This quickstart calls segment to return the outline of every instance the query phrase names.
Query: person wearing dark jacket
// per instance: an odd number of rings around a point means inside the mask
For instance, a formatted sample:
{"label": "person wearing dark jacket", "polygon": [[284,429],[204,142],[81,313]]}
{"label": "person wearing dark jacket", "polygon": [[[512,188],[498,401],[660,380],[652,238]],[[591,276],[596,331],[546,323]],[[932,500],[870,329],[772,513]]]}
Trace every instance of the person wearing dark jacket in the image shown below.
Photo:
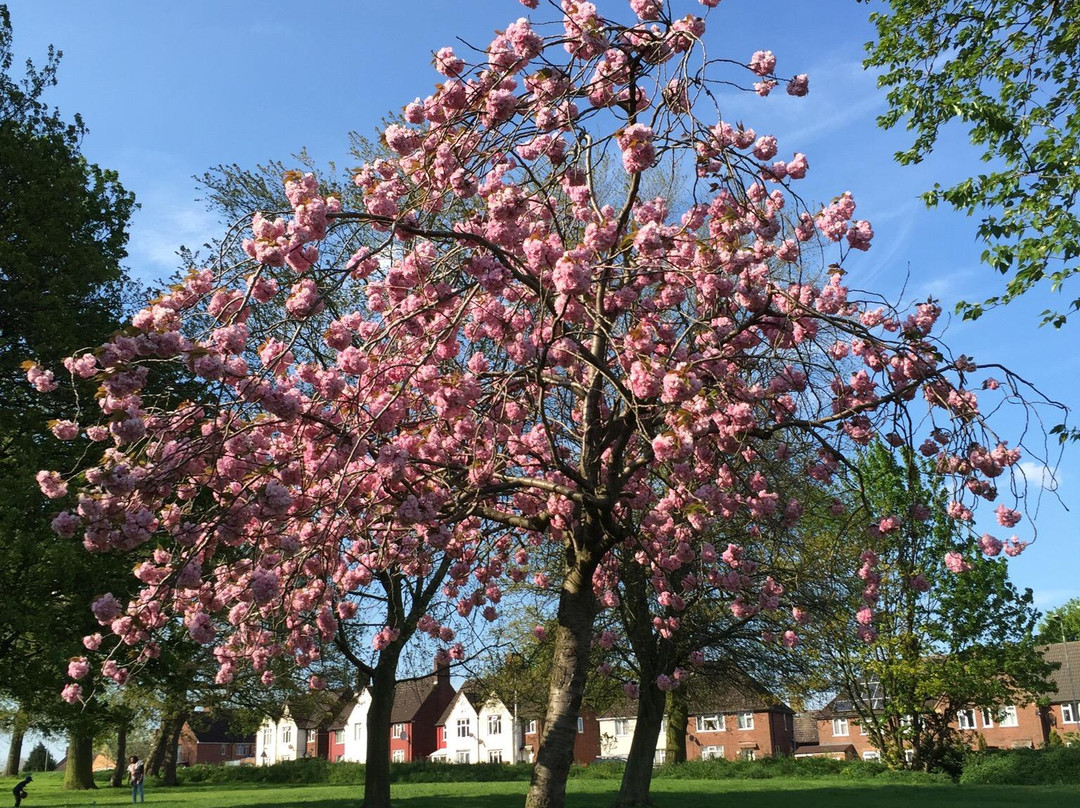
{"label": "person wearing dark jacket", "polygon": [[17,784],[12,789],[15,800],[15,808],[19,808],[23,799],[27,798],[27,793],[25,789],[26,785],[34,779],[30,773],[24,779]]}

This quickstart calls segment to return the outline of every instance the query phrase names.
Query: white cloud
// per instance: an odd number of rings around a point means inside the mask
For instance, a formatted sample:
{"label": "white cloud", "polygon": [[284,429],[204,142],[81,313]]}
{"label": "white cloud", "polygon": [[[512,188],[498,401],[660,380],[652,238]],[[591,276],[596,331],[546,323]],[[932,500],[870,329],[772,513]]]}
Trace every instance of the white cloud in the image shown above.
{"label": "white cloud", "polygon": [[1019,469],[1023,475],[1029,487],[1034,485],[1047,491],[1054,492],[1058,490],[1062,480],[1060,469],[1051,469],[1032,461],[1024,461],[1019,464]]}

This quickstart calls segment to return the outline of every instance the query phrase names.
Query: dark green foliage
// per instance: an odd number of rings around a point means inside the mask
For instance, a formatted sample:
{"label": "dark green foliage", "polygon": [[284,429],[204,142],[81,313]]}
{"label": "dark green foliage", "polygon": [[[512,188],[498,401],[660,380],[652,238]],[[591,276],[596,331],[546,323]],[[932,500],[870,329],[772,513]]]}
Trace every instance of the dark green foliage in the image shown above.
{"label": "dark green foliage", "polygon": [[44,744],[39,742],[31,751],[23,767],[24,772],[34,772],[51,771],[55,768],[58,761],[49,753]]}
{"label": "dark green foliage", "polygon": [[[934,149],[941,129],[953,121],[963,124],[987,165],[985,170],[950,187],[936,186],[923,196],[930,207],[943,203],[969,215],[980,214],[979,237],[987,244],[982,260],[1009,279],[1004,292],[985,301],[959,304],[966,319],[978,318],[987,306],[1007,303],[1038,284],[1057,291],[1080,267],[1080,218],[1077,211],[1080,171],[1080,1],[1071,0],[890,0],[888,12],[872,14],[878,40],[869,44],[865,66],[882,70],[878,85],[888,88],[889,111],[878,119],[884,129],[903,123],[914,135],[914,143],[895,157],[902,164],[918,163]],[[1044,311],[1042,320],[1061,327],[1070,312]],[[1076,311],[1080,298],[1066,302],[1068,310]]]}
{"label": "dark green foliage", "polygon": [[1050,644],[1068,641],[1069,642],[1080,640],[1080,598],[1073,598],[1061,606],[1047,611],[1043,616],[1038,625],[1036,638],[1038,642]]}
{"label": "dark green foliage", "polygon": [[1033,785],[1080,784],[1080,747],[1054,746],[1046,749],[1027,749],[995,750],[970,754],[965,761],[960,780],[962,784],[1009,785]]}

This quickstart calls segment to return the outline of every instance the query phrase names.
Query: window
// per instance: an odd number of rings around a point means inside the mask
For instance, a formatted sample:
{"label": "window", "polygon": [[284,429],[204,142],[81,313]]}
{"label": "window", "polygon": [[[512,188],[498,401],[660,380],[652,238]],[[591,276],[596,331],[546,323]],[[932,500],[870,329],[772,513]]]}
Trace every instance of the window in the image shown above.
{"label": "window", "polygon": [[[737,725],[739,730],[750,730],[754,729],[754,720],[752,712],[741,712],[737,714]],[[752,757],[747,759],[753,759]]]}
{"label": "window", "polygon": [[344,741],[344,729],[340,729],[334,731],[334,740],[335,744],[342,744]]}
{"label": "window", "polygon": [[291,727],[287,727],[282,730],[282,743],[286,744],[290,744],[292,741],[292,731]]}
{"label": "window", "polygon": [[531,720],[526,723],[525,728],[525,734],[536,734],[537,730],[537,720]]}
{"label": "window", "polygon": [[848,736],[849,732],[848,719],[844,718],[834,718],[832,721],[832,732],[834,736]]}
{"label": "window", "polygon": [[459,718],[456,723],[456,729],[457,737],[462,738],[471,736],[470,718]]}
{"label": "window", "polygon": [[868,731],[867,726],[865,721],[860,721],[858,724],[861,736],[865,736],[868,735]]}
{"label": "window", "polygon": [[702,752],[702,760],[715,759],[720,759],[724,757],[724,746],[719,746],[712,745],[703,747]]}
{"label": "window", "polygon": [[991,728],[994,726],[993,715],[993,711],[988,708],[982,708],[980,711],[984,728]]}
{"label": "window", "polygon": [[405,763],[405,750],[401,749],[397,749],[392,751],[392,762],[397,763]]}
{"label": "window", "polygon": [[706,715],[704,716],[697,716],[695,722],[697,731],[702,732],[721,731],[725,729],[723,716],[717,715]]}
{"label": "window", "polygon": [[906,763],[910,765],[914,761],[915,757],[915,753],[913,749],[904,749],[904,758]]}
{"label": "window", "polygon": [[465,750],[459,750],[456,754],[455,761],[459,764],[466,764],[470,763],[470,755],[469,751]]}
{"label": "window", "polygon": [[862,756],[863,760],[872,761],[876,761],[880,760],[880,753],[875,750],[869,750],[863,752]]}
{"label": "window", "polygon": [[740,749],[738,757],[742,760],[746,760],[751,761],[755,760],[756,754],[754,749]]}
{"label": "window", "polygon": [[616,718],[614,721],[614,732],[615,736],[620,737],[629,735],[629,719],[623,718]]}
{"label": "window", "polygon": [[403,739],[405,736],[405,725],[402,723],[396,723],[392,725],[391,732],[391,737],[395,739]]}
{"label": "window", "polygon": [[362,724],[358,723],[354,725],[354,740],[359,741],[362,735]]}
{"label": "window", "polygon": [[[497,735],[502,734],[502,726],[501,715],[488,715],[488,735]],[[499,761],[492,761],[495,762],[501,762],[501,758]]]}
{"label": "window", "polygon": [[489,763],[503,763],[502,750],[493,750],[489,752]]}
{"label": "window", "polygon": [[584,733],[584,723],[583,719],[580,715],[577,719],[577,733]]}
{"label": "window", "polygon": [[1078,711],[1078,704],[1075,702],[1061,704],[1062,719],[1064,723],[1078,723],[1078,715],[1080,715]]}
{"label": "window", "polygon": [[976,729],[976,724],[975,711],[972,709],[965,709],[958,711],[957,718],[959,729],[964,730],[972,730]]}
{"label": "window", "polygon": [[272,729],[267,728],[263,732],[263,744],[264,748],[270,746],[272,742],[272,737],[273,733]]}
{"label": "window", "polygon": [[1018,727],[1018,715],[1016,706],[1009,705],[1002,708],[998,714],[999,725],[1003,727]]}
{"label": "window", "polygon": [[250,752],[248,744],[237,744],[236,747],[235,754],[242,756],[246,756],[250,754]]}
{"label": "window", "polygon": [[901,727],[905,729],[909,729],[913,727],[914,723],[914,717],[911,715],[901,715],[899,719],[899,723]]}

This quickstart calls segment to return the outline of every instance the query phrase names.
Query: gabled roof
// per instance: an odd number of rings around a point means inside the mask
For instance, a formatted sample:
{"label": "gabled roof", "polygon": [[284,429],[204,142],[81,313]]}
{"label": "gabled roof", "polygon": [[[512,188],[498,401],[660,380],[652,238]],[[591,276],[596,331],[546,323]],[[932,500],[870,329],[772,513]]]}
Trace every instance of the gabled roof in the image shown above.
{"label": "gabled roof", "polygon": [[484,689],[482,683],[475,680],[466,680],[436,722],[434,726],[442,726],[446,724],[459,699],[463,698],[468,700],[474,711],[478,714],[484,705],[493,700],[497,700],[501,702],[495,694],[484,695]]}
{"label": "gabled roof", "polygon": [[418,679],[399,683],[395,686],[394,695],[394,702],[391,715],[391,723],[408,723],[413,721],[416,714],[437,686],[437,677],[433,675]]}
{"label": "gabled roof", "polygon": [[[350,690],[341,691],[324,691],[301,700],[291,701],[287,704],[289,715],[299,729],[336,729],[344,726],[344,719],[338,726],[336,722],[347,707],[350,712],[355,700]],[[345,717],[349,716],[347,711]]]}
{"label": "gabled roof", "polygon": [[245,734],[238,731],[233,724],[230,715],[218,713],[194,712],[187,723],[198,743],[254,743],[254,733]]}
{"label": "gabled roof", "polygon": [[[848,693],[840,693],[816,714],[818,719],[828,719],[834,717],[847,717],[857,714],[854,701]],[[880,682],[876,681],[862,682],[859,700],[869,704],[872,710],[881,710],[885,705],[885,694]]]}
{"label": "gabled roof", "polygon": [[762,684],[744,672],[727,667],[713,671],[707,669],[692,678],[687,684],[690,715],[743,712],[747,711],[758,712],[776,711],[790,713],[794,712],[789,706]]}
{"label": "gabled roof", "polygon": [[1053,688],[1046,694],[1053,703],[1080,701],[1080,642],[1074,641],[1049,645],[1041,649],[1046,661],[1052,663],[1059,663],[1060,667],[1051,674],[1050,678],[1054,683]]}
{"label": "gabled roof", "polygon": [[819,735],[817,721],[813,713],[804,712],[795,714],[793,724],[793,737],[796,744],[804,745],[809,744],[817,745],[819,741]]}

